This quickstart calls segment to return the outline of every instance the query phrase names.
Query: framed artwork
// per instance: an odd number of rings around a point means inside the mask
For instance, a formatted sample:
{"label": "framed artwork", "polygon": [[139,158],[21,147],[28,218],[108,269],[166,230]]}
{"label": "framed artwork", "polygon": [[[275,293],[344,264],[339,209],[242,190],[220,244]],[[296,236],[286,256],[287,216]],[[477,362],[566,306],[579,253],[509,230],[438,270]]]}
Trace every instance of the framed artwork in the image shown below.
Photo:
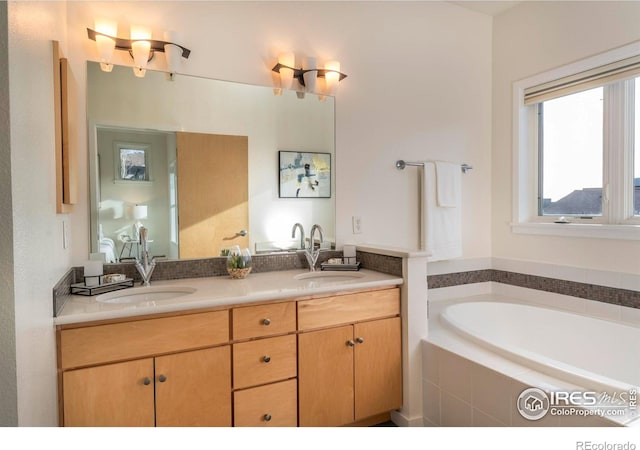
{"label": "framed artwork", "polygon": [[331,198],[331,153],[325,153],[287,151],[279,151],[279,198]]}

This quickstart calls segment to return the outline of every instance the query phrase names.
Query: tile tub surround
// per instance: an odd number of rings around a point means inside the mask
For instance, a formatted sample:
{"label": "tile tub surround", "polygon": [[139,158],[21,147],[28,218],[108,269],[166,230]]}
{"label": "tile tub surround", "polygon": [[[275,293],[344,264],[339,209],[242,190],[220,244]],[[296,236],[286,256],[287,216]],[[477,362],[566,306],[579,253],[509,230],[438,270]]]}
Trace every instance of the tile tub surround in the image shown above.
{"label": "tile tub surround", "polygon": [[479,270],[446,274],[428,275],[427,280],[429,289],[433,289],[485,282],[494,282],[570,296],[633,308],[640,308],[640,291],[604,286],[596,284],[585,283],[540,276],[493,269]]}
{"label": "tile tub surround", "polygon": [[[223,276],[227,276],[226,265],[226,257],[217,258],[158,261],[152,277],[152,281]],[[261,255],[252,255],[252,273],[258,273],[302,269],[307,269],[308,265],[303,252]],[[402,258],[359,251],[355,255],[363,268],[396,276],[402,278]],[[83,267],[73,267],[58,281],[53,290],[53,300],[54,318],[58,315],[70,295],[70,285],[83,279],[84,271]],[[129,278],[133,278],[136,285],[141,282],[141,278],[133,262],[104,264],[104,274],[119,273],[124,274]],[[342,257],[342,251],[321,251],[317,266],[329,259]]]}
{"label": "tile tub surround", "polygon": [[[478,363],[426,341],[423,341],[423,372],[424,418],[425,426],[462,427],[588,427],[619,426],[619,424],[597,416],[554,416],[549,414],[537,421],[532,421],[522,418],[516,407],[516,401],[521,392],[533,385]],[[539,378],[548,385],[553,382],[551,378],[538,373]]]}

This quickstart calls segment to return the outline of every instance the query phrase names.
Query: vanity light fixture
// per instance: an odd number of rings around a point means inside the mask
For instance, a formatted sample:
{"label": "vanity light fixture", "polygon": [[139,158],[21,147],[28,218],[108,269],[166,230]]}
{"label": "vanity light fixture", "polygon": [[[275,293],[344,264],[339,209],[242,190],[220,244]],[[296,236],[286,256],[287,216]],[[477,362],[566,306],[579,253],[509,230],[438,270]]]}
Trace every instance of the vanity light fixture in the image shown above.
{"label": "vanity light fixture", "polygon": [[99,56],[101,69],[106,72],[111,72],[113,68],[113,64],[111,62],[116,43],[114,39],[109,36],[117,36],[117,22],[104,19],[95,20],[95,26],[97,33],[94,38]]}
{"label": "vanity light fixture", "polygon": [[[104,20],[96,20],[96,30],[87,28],[88,38],[95,41],[99,54],[101,69],[106,72],[110,72],[114,66],[111,62],[114,49],[128,51],[134,61],[134,74],[139,77],[144,77],[147,64],[154,56],[155,52],[162,52],[166,54],[167,65],[171,80],[178,69],[181,57],[187,59],[191,53],[189,49],[168,40],[162,41],[151,39],[151,31],[145,28],[132,26],[129,40],[117,37],[117,23]],[[165,39],[173,38],[174,32],[165,33]]]}
{"label": "vanity light fixture", "polygon": [[[323,92],[317,92],[318,94],[335,95],[338,82],[347,77],[347,75],[340,72],[340,63],[337,61],[330,61],[325,64],[323,68],[316,68],[316,59],[311,57],[305,58],[300,69],[294,67],[294,58],[293,53],[284,53],[279,56],[277,64],[273,67],[272,71],[278,73],[280,77],[280,85],[281,89],[290,89],[292,84],[292,79],[297,79],[299,89],[297,93],[299,98],[304,98],[304,92],[316,93],[318,78],[322,78],[325,80]],[[281,90],[276,93],[282,94]]]}
{"label": "vanity light fixture", "polygon": [[132,26],[130,31],[131,41],[131,51],[134,61],[135,66],[134,66],[133,71],[136,77],[145,77],[147,63],[153,58],[153,53],[151,53],[151,44],[149,40],[151,39],[151,31],[147,28],[139,26]]}

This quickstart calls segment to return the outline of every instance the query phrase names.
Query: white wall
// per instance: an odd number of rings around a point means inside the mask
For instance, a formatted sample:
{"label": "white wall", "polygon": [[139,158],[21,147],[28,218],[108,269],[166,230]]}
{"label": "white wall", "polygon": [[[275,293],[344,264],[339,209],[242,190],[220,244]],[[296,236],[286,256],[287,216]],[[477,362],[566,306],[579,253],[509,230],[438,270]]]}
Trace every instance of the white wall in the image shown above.
{"label": "white wall", "polygon": [[[182,34],[181,43],[193,51],[183,66],[183,73],[268,86],[272,85],[271,69],[281,51],[292,50],[299,56],[316,55],[319,62],[338,58],[349,77],[340,83],[336,101],[336,188],[338,245],[350,241],[414,248],[418,245],[418,198],[417,169],[395,170],[396,159],[416,160],[440,159],[473,164],[474,170],[464,178],[464,254],[470,257],[488,256],[490,251],[490,229],[491,49],[491,19],[450,4],[435,2],[177,2],[165,1],[148,8],[148,2],[69,2],[69,36],[74,68],[82,86],[85,59],[96,60],[95,44],[86,37],[86,27],[93,27],[94,18],[104,16],[118,20],[120,36],[126,36],[130,23],[139,23],[153,27],[154,36],[160,38],[165,29],[176,29]],[[88,213],[75,216],[73,231],[74,242],[88,244]],[[362,216],[363,234],[353,235],[351,229],[351,215]],[[81,261],[89,249],[74,247],[74,260]],[[125,52],[118,52],[118,64],[132,65]],[[153,59],[151,67],[162,68],[162,58]]]}
{"label": "white wall", "polygon": [[53,89],[52,39],[60,41],[64,53],[66,46],[66,4],[59,2],[8,2],[10,108],[11,185],[13,220],[13,245],[17,382],[18,424],[26,426],[44,426],[57,424],[56,397],[57,393],[55,336],[52,321],[52,287],[71,265],[71,251],[62,246],[63,222],[69,223],[71,217],[55,213],[55,149]]}
{"label": "white wall", "polygon": [[493,219],[493,257],[511,258],[596,269],[640,274],[640,241],[555,237],[512,234],[510,228],[512,213],[512,149],[511,144],[512,82],[609,50],[640,39],[640,2],[525,2],[495,18],[493,38],[493,91]]}

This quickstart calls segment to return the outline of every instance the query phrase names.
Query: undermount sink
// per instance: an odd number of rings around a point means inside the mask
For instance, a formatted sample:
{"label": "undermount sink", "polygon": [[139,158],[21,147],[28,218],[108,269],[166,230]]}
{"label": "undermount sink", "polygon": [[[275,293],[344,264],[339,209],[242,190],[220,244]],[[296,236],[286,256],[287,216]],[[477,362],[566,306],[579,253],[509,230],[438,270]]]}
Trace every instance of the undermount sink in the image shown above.
{"label": "undermount sink", "polygon": [[322,271],[321,271],[315,271],[311,272],[294,275],[294,279],[299,280],[315,281],[324,282],[332,282],[349,281],[359,279],[365,276],[363,273],[357,272]]}
{"label": "undermount sink", "polygon": [[146,287],[131,288],[103,294],[97,296],[95,300],[99,302],[116,304],[146,302],[153,301],[166,300],[184,296],[194,293],[196,289],[190,287],[180,286],[150,286]]}

